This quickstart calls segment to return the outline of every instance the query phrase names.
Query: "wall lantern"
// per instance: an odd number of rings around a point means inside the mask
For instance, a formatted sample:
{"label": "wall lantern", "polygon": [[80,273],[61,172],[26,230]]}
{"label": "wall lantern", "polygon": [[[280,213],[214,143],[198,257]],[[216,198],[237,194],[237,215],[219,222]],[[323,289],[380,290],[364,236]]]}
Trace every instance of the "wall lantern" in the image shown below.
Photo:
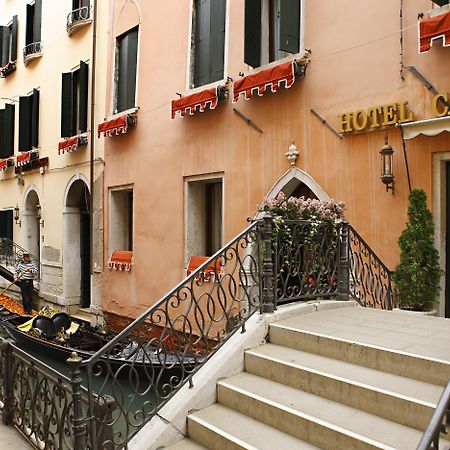
{"label": "wall lantern", "polygon": [[17,203],[16,206],[14,208],[14,218],[16,225],[22,226],[21,225],[21,221],[19,219],[19,213],[20,211]]}
{"label": "wall lantern", "polygon": [[385,143],[380,150],[382,167],[381,168],[381,175],[380,179],[386,186],[386,190],[388,193],[389,189],[394,190],[394,184],[395,178],[392,172],[393,148],[388,143],[388,137],[386,133],[385,138]]}
{"label": "wall lantern", "polygon": [[39,222],[42,227],[44,226],[44,220],[42,218],[42,214],[41,205],[38,203],[36,206],[36,216]]}

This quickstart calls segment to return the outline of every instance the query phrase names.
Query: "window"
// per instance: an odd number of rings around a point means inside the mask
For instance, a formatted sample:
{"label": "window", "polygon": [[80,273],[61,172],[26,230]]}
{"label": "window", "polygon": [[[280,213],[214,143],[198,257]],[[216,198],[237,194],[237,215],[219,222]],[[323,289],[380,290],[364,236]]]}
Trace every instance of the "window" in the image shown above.
{"label": "window", "polygon": [[61,120],[61,137],[68,138],[87,131],[88,92],[88,65],[80,60],[80,67],[75,71],[62,74]]}
{"label": "window", "polygon": [[253,67],[258,67],[267,63],[281,59],[291,54],[299,53],[300,47],[301,0],[246,0],[245,5],[245,38],[244,59],[245,63]]}
{"label": "window", "polygon": [[124,250],[129,251],[133,250],[133,188],[123,188],[121,189],[115,189],[110,191],[109,232],[109,243],[110,255],[115,250]]}
{"label": "window", "polygon": [[31,44],[41,42],[41,22],[42,4],[42,0],[35,0],[34,4],[28,4],[27,7],[26,37],[26,44],[27,46]]}
{"label": "window", "polygon": [[72,9],[67,18],[66,28],[69,35],[70,36],[83,26],[91,22],[90,15],[90,0],[72,0]]}
{"label": "window", "polygon": [[138,29],[137,27],[116,38],[116,92],[115,113],[120,112],[135,107],[136,85],[137,58],[138,36]]}
{"label": "window", "polygon": [[222,228],[223,218],[222,209],[223,198],[222,179],[210,179],[195,181],[187,181],[186,201],[187,199],[186,209],[187,213],[186,220],[186,263],[191,256],[211,256],[222,247]]}
{"label": "window", "polygon": [[191,82],[191,87],[197,87],[223,79],[224,75],[224,59],[226,4],[226,0],[195,0],[194,4],[193,21],[193,34],[192,38],[193,48],[193,58]]}
{"label": "window", "polygon": [[19,151],[24,152],[38,147],[39,125],[39,92],[37,89],[33,89],[33,91],[29,96],[19,97]]}
{"label": "window", "polygon": [[13,210],[11,209],[9,210],[0,210],[0,238],[6,238],[12,240],[13,240]]}
{"label": "window", "polygon": [[17,32],[18,22],[17,15],[15,15],[11,23],[7,26],[0,26],[0,66],[3,67],[7,65],[11,62],[15,62],[17,59]]}
{"label": "window", "polygon": [[15,108],[14,104],[6,104],[4,109],[0,109],[0,159],[8,158],[14,155],[14,134],[15,112]]}

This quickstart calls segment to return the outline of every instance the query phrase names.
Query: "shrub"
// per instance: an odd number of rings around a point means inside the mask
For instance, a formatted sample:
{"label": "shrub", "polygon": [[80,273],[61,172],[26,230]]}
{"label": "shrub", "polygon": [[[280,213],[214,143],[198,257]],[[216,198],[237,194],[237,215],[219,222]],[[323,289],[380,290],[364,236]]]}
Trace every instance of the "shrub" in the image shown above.
{"label": "shrub", "polygon": [[420,311],[430,310],[438,295],[441,272],[439,265],[439,254],[434,245],[434,225],[431,213],[426,207],[426,194],[423,190],[415,189],[409,194],[408,222],[398,241],[400,249],[400,262],[393,276],[397,289],[398,299],[400,307]]}

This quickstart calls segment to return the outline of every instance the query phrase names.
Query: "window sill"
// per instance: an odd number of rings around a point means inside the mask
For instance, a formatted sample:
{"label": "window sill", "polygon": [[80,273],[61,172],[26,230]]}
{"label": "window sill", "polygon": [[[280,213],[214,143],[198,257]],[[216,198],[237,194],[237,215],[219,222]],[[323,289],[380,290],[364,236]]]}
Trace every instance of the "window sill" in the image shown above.
{"label": "window sill", "polygon": [[115,119],[124,115],[133,115],[137,114],[140,108],[137,105],[136,107],[130,108],[126,110],[118,112],[115,112],[110,116],[106,118],[105,117],[105,121],[111,120]]}
{"label": "window sill", "polygon": [[29,44],[23,49],[23,51],[24,63],[26,67],[30,62],[41,57],[42,57],[42,42],[37,42]]}
{"label": "window sill", "polygon": [[294,54],[293,54],[283,58],[254,68],[251,66],[246,66],[251,69],[246,72],[244,76],[253,74],[265,69],[271,68],[284,63],[292,60],[296,61],[298,66],[308,63],[308,52],[304,51]]}
{"label": "window sill", "polygon": [[81,8],[80,8],[70,12],[67,17],[67,22],[66,27],[67,33],[69,37],[76,33],[80,29],[88,25],[92,22],[91,11],[91,6],[86,6]]}

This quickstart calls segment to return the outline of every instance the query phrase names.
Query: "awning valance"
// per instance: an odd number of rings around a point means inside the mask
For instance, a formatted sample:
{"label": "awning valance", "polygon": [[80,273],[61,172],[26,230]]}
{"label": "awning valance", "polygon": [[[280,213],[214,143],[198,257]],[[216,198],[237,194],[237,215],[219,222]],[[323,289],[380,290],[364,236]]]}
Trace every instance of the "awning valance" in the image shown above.
{"label": "awning valance", "polygon": [[443,46],[450,46],[450,12],[447,13],[419,21],[419,53],[423,53],[429,51],[435,39],[443,38]]}
{"label": "awning valance", "polygon": [[23,152],[18,155],[17,157],[17,161],[16,165],[17,167],[21,167],[29,163],[31,158],[31,152],[29,151],[25,152]]}
{"label": "awning valance", "polygon": [[212,110],[216,108],[219,100],[219,86],[217,86],[188,95],[172,101],[172,120],[178,114],[181,118],[187,114],[193,115],[196,110],[203,112],[208,107]]}
{"label": "awning valance", "polygon": [[233,102],[237,102],[242,93],[247,101],[252,95],[254,91],[261,97],[268,88],[274,93],[283,83],[285,88],[289,88],[294,84],[295,78],[295,61],[288,61],[288,62],[274,66],[246,76],[237,80],[233,84]]}
{"label": "awning valance", "polygon": [[0,160],[0,171],[6,171],[8,167],[14,166],[14,162],[12,158],[8,158]]}
{"label": "awning valance", "polygon": [[112,137],[115,133],[115,135],[123,134],[127,133],[129,123],[128,119],[129,115],[125,114],[118,117],[104,122],[98,125],[98,137],[100,137],[102,132],[106,136]]}
{"label": "awning valance", "polygon": [[403,137],[405,140],[412,139],[421,134],[428,136],[435,136],[445,131],[450,131],[450,116],[443,117],[423,120],[414,122],[404,123],[400,125],[403,131]]}
{"label": "awning valance", "polygon": [[71,152],[77,150],[79,141],[78,140],[78,136],[76,136],[67,139],[58,143],[58,155],[63,154],[66,152]]}
{"label": "awning valance", "polygon": [[126,251],[114,250],[108,264],[109,269],[131,271],[133,251]]}

